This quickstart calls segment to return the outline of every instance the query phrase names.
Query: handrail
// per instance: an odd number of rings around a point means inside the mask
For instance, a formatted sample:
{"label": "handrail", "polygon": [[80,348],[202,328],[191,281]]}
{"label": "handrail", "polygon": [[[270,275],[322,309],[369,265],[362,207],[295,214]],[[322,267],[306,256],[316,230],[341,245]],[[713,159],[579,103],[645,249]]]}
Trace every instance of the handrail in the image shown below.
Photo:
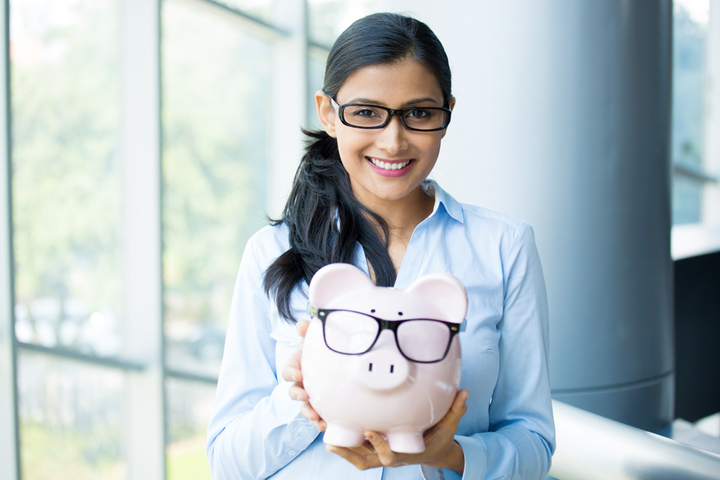
{"label": "handrail", "polygon": [[649,432],[626,425],[554,400],[553,402],[557,439],[557,447],[549,474],[560,480],[652,480],[656,479],[711,480],[720,480],[720,456]]}

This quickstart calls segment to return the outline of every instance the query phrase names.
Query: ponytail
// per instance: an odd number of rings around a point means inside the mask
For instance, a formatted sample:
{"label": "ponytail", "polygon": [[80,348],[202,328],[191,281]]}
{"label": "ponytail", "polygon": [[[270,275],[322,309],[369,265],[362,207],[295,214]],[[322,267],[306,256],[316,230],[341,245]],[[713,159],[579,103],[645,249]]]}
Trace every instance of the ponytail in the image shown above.
{"label": "ponytail", "polygon": [[319,269],[330,263],[354,263],[357,242],[363,247],[368,263],[372,267],[377,285],[392,286],[396,278],[396,273],[387,250],[389,234],[388,225],[382,218],[365,207],[354,197],[349,177],[340,159],[336,140],[323,131],[303,131],[310,139],[295,176],[291,192],[280,219],[272,221],[273,225],[285,224],[288,228],[290,248],[273,262],[265,272],[263,283],[266,294],[274,297],[281,316],[291,323],[296,321],[290,309],[290,295],[304,280],[308,283]]}

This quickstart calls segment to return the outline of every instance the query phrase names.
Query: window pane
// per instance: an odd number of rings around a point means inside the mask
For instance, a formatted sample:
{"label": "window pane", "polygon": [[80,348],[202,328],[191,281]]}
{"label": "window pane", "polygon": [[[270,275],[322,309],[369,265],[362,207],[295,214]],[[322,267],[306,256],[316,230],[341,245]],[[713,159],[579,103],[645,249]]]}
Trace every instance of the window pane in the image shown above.
{"label": "window pane", "polygon": [[218,3],[229,7],[266,22],[267,23],[271,23],[274,0],[214,0]]}
{"label": "window pane", "polygon": [[[675,0],[674,5],[673,44],[672,154],[673,163],[687,166],[696,170],[702,169],[703,163],[705,44],[709,14],[709,0]],[[700,216],[702,183],[676,173],[674,177],[673,196],[673,220],[675,224],[700,222]]]}
{"label": "window pane", "polygon": [[119,322],[119,297],[117,232],[119,204],[119,181],[117,157],[118,82],[117,4],[109,0],[11,0],[11,25],[13,214],[16,284],[16,334],[20,341],[50,346],[60,346],[100,355],[117,355],[120,349]]}
{"label": "window pane", "polygon": [[210,420],[215,396],[215,386],[169,378],[166,382],[167,410],[167,443],[166,452],[167,480],[211,480],[205,449],[207,426]]}
{"label": "window pane", "polygon": [[24,480],[121,480],[127,478],[122,435],[122,402],[123,378],[121,374],[114,371],[35,353],[20,352],[18,360],[18,387],[22,476]]}
{"label": "window pane", "polygon": [[388,0],[308,0],[308,29],[310,40],[320,45],[331,47],[338,35],[354,21],[373,12],[388,11]]}
{"label": "window pane", "polygon": [[327,57],[326,53],[311,49],[308,58],[308,117],[307,124],[311,130],[323,130],[317,114],[315,98],[315,93],[322,89],[324,81],[325,65]]}
{"label": "window pane", "polygon": [[163,71],[163,252],[166,353],[168,367],[213,375],[218,374],[224,340],[224,334],[235,278],[245,244],[250,235],[266,224],[264,203],[268,152],[269,60],[271,56],[270,44],[239,31],[235,23],[226,23],[216,16],[205,16],[184,3],[167,1],[163,5],[162,67]]}
{"label": "window pane", "polygon": [[701,219],[701,214],[700,209],[702,193],[702,183],[686,177],[681,174],[675,173],[672,188],[672,218],[673,224],[679,224],[698,223]]}

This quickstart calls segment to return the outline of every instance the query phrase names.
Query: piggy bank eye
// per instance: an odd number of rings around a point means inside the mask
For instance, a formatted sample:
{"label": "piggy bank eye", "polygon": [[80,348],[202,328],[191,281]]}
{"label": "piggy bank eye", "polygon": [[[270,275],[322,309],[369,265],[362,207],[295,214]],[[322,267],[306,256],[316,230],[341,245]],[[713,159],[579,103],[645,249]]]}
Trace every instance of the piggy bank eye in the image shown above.
{"label": "piggy bank eye", "polygon": [[372,310],[369,312],[374,313],[377,311],[375,309],[370,309]]}
{"label": "piggy bank eye", "polygon": [[409,320],[399,325],[396,334],[396,338],[400,349],[404,356],[411,360],[421,362],[431,362],[438,361],[443,358],[447,350],[451,336],[450,330],[446,324],[432,320]]}
{"label": "piggy bank eye", "polygon": [[403,312],[398,312],[398,315],[401,316],[403,315]]}
{"label": "piggy bank eye", "polygon": [[328,314],[324,323],[324,333],[326,345],[332,350],[344,354],[360,354],[370,349],[378,336],[379,328],[378,322],[371,317],[360,313],[348,311],[334,311]]}

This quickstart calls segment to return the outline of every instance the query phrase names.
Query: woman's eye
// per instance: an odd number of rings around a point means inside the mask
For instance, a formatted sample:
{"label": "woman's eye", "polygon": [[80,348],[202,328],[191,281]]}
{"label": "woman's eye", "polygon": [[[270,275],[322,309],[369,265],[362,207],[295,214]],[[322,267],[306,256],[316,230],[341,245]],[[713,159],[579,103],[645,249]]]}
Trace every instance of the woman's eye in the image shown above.
{"label": "woman's eye", "polygon": [[374,110],[366,108],[355,110],[352,113],[353,116],[360,117],[364,117],[369,118],[374,117],[378,115]]}
{"label": "woman's eye", "polygon": [[406,117],[407,117],[415,119],[422,119],[429,118],[431,117],[433,112],[431,110],[427,109],[415,109],[411,110],[406,113]]}

